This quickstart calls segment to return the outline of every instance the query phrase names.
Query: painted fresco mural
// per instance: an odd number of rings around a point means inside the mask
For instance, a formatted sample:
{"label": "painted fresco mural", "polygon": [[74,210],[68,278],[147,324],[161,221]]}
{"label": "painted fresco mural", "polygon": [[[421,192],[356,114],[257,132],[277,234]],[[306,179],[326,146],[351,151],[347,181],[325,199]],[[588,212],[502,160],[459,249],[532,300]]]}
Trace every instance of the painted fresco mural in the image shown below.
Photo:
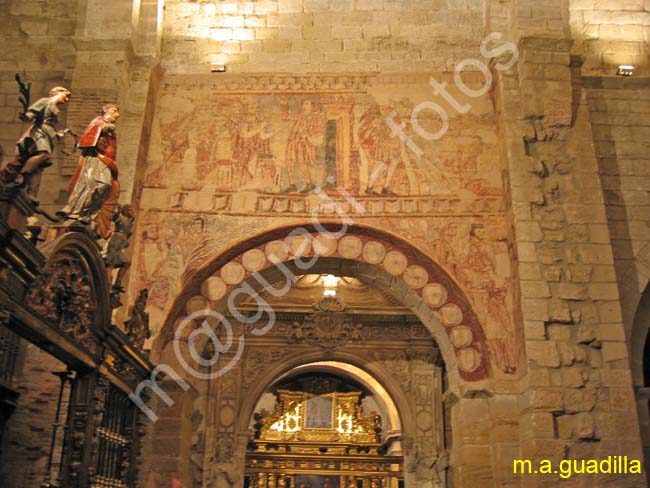
{"label": "painted fresco mural", "polygon": [[[252,77],[234,76],[216,81],[212,78],[168,77],[161,86],[143,180],[140,214],[134,247],[134,265],[129,294],[148,286],[152,327],[158,332],[175,297],[187,286],[192,274],[233,245],[253,235],[285,225],[309,222],[313,211],[327,217],[343,210],[355,221],[397,234],[430,256],[460,285],[480,318],[494,358],[503,358],[496,367],[504,374],[513,373],[514,340],[511,230],[504,203],[504,169],[500,160],[495,114],[489,96],[471,100],[471,110],[461,116],[449,106],[449,131],[438,140],[427,140],[419,135],[409,119],[415,106],[434,97],[427,77],[339,77]],[[385,119],[391,117],[420,148],[423,156],[418,156],[401,137],[395,137]],[[431,133],[441,128],[439,117],[429,110],[420,112],[419,124]]]}
{"label": "painted fresco mural", "polygon": [[[310,89],[306,86],[290,88],[269,86],[266,94],[234,84],[231,89],[205,82],[188,86],[175,79],[166,83],[159,101],[145,181],[145,187],[177,190],[179,194],[190,192],[210,192],[217,195],[239,192],[257,192],[260,196],[305,194],[317,187],[333,195],[342,189],[353,195],[414,197],[421,196],[466,194],[476,197],[500,196],[503,186],[494,127],[495,119],[488,100],[473,100],[472,110],[461,118],[455,117],[447,134],[437,140],[427,140],[412,129],[410,121],[415,106],[433,96],[426,83],[380,86],[362,78],[350,77],[350,82],[358,85],[358,89]],[[430,111],[422,111],[417,120],[431,133],[436,132],[440,125],[437,115]],[[421,152],[411,150],[405,138],[396,137],[387,121],[388,117],[397,125],[404,124],[406,133],[419,147]],[[182,206],[186,198],[178,195],[174,205]],[[242,210],[236,205],[230,205],[231,210]]]}
{"label": "painted fresco mural", "polygon": [[[351,194],[415,196],[452,194],[464,189],[478,196],[498,196],[501,188],[500,172],[496,170],[490,154],[482,154],[487,145],[480,134],[467,135],[461,149],[452,150],[432,144],[432,159],[422,159],[411,153],[400,138],[393,136],[386,120],[392,113],[397,124],[409,117],[415,105],[411,99],[389,100],[381,104],[366,95],[356,99],[350,95],[286,95],[222,95],[207,103],[193,96],[184,105],[188,113],[161,115],[158,131],[157,157],[153,161],[145,181],[146,186],[166,188],[172,180],[186,191],[211,190],[216,192],[253,191],[268,194],[306,193],[318,186],[326,191],[342,187]],[[477,130],[482,121],[477,117],[472,122]]]}

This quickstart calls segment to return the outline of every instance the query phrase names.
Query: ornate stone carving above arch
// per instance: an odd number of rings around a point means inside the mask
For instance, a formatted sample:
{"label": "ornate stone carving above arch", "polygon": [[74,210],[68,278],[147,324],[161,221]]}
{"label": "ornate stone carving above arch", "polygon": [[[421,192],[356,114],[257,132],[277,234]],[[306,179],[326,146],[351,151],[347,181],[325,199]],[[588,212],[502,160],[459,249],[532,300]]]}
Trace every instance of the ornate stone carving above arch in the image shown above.
{"label": "ornate stone carving above arch", "polygon": [[[398,237],[372,228],[357,226],[349,227],[345,233],[335,234],[340,227],[335,224],[324,225],[320,234],[313,226],[305,226],[303,235],[296,235],[295,227],[279,229],[247,240],[221,254],[195,273],[175,300],[155,346],[159,353],[173,338],[176,324],[190,313],[204,309],[217,309],[230,292],[249,280],[263,277],[281,262],[301,275],[307,271],[297,271],[297,264],[305,263],[317,256],[316,264],[307,272],[328,273],[352,276],[388,292],[417,315],[439,344],[452,382],[458,376],[465,381],[485,380],[490,375],[488,348],[482,326],[470,303],[456,282],[431,259],[416,248]],[[285,238],[293,232],[293,237]]]}

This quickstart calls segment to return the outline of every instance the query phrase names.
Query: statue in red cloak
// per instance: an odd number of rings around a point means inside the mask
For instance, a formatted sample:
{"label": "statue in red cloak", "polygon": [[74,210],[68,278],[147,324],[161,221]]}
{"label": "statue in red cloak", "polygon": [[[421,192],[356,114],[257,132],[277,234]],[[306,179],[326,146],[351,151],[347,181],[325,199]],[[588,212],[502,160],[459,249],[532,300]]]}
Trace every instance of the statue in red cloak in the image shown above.
{"label": "statue in red cloak", "polygon": [[100,237],[106,237],[109,233],[111,221],[119,196],[118,168],[115,161],[117,150],[115,123],[119,116],[119,109],[116,105],[110,104],[103,107],[101,116],[97,117],[90,123],[79,141],[78,146],[82,152],[77,170],[70,183],[68,189],[69,199],[67,205],[58,213],[69,219],[76,220],[91,226]]}

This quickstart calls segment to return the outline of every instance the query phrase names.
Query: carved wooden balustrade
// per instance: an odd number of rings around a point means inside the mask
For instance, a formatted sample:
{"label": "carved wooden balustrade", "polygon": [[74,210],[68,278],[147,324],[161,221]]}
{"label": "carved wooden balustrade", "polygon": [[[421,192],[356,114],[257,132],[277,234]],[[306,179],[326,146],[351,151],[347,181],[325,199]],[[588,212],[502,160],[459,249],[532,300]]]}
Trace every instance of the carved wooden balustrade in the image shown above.
{"label": "carved wooden balustrade", "polygon": [[[61,231],[58,236],[38,248],[23,235],[27,227],[24,220],[34,208],[20,193],[0,198],[0,355],[4,383],[17,353],[16,337],[38,346],[65,364],[71,372],[68,404],[63,437],[52,434],[53,439],[62,438],[61,446],[50,450],[61,454],[59,473],[46,476],[41,486],[73,488],[102,487],[136,487],[139,441],[144,431],[139,410],[127,397],[138,383],[151,375],[153,367],[142,350],[141,332],[127,334],[111,322],[112,313],[109,278],[96,241],[87,233],[73,228]],[[132,317],[132,323],[141,324],[148,319],[142,309],[137,317]],[[18,397],[15,401],[18,409],[23,408]],[[1,391],[1,402],[9,397]],[[3,422],[9,416],[3,413]]]}

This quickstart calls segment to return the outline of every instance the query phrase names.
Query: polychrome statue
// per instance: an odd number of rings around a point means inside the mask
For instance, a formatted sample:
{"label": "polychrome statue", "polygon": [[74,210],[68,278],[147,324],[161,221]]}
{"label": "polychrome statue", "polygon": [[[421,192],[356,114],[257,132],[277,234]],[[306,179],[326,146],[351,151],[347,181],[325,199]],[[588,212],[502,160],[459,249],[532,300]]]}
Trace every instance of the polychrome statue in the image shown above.
{"label": "polychrome statue", "polygon": [[63,87],[55,87],[50,90],[48,97],[40,99],[33,104],[29,106],[29,84],[25,85],[16,74],[22,96],[20,100],[23,105],[24,111],[20,116],[21,120],[31,123],[29,127],[22,135],[16,144],[15,159],[9,162],[5,168],[0,172],[0,180],[5,188],[26,187],[28,198],[37,203],[37,196],[43,169],[53,164],[50,160],[57,140],[63,138],[70,130],[59,131],[57,125],[61,106],[68,102],[71,92]]}
{"label": "polychrome statue", "polygon": [[125,254],[125,250],[128,246],[135,219],[133,209],[131,205],[127,204],[117,208],[113,216],[113,222],[114,228],[108,239],[104,260],[108,269],[109,279],[112,283],[112,270],[117,268],[118,271],[115,283],[113,286],[121,290],[123,277],[129,267],[130,263]]}
{"label": "polychrome statue", "polygon": [[101,237],[107,236],[119,195],[118,168],[116,164],[117,145],[116,141],[115,124],[119,116],[119,108],[113,104],[107,104],[102,109],[102,115],[92,120],[79,140],[78,145],[82,152],[77,170],[70,183],[68,189],[69,199],[67,205],[58,213],[69,219],[78,221],[94,230]]}
{"label": "polychrome statue", "polygon": [[146,340],[150,338],[151,334],[149,326],[149,315],[146,311],[146,308],[148,296],[148,290],[144,287],[139,293],[131,310],[129,319],[124,324],[126,333],[136,348],[142,349]]}

